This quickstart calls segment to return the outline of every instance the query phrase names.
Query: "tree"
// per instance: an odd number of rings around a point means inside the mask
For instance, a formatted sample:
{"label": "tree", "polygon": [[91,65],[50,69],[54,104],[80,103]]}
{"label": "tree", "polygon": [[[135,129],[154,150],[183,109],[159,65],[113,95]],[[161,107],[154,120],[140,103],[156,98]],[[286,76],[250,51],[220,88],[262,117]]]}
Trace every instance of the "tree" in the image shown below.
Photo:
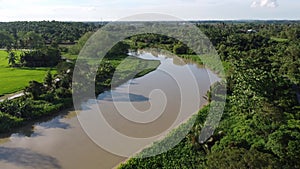
{"label": "tree", "polygon": [[176,44],[173,49],[173,52],[176,54],[187,54],[188,50],[188,47],[186,45],[182,44]]}
{"label": "tree", "polygon": [[48,87],[46,88],[51,88],[53,83],[53,78],[50,70],[49,70],[46,75],[44,80],[44,84]]}
{"label": "tree", "polygon": [[61,60],[61,55],[59,49],[58,49],[51,47],[44,47],[44,48],[26,52],[25,51],[22,55],[21,53],[20,59],[21,63],[25,66],[32,67],[53,67],[57,65]]}
{"label": "tree", "polygon": [[208,155],[207,160],[207,168],[212,169],[219,168],[238,169],[236,168],[243,169],[247,169],[266,168],[264,169],[271,168],[280,168],[278,164],[278,159],[272,155],[267,153],[264,153],[254,149],[248,150],[241,148],[227,148],[219,152],[214,152]]}
{"label": "tree", "polygon": [[13,52],[9,52],[8,59],[8,64],[11,66],[15,66],[16,62],[16,60],[15,53]]}
{"label": "tree", "polygon": [[7,48],[5,49],[9,52],[12,48],[14,40],[13,41],[13,36],[11,35],[7,32],[1,31],[0,34],[0,48]]}
{"label": "tree", "polygon": [[30,49],[37,49],[43,47],[45,43],[43,38],[38,34],[32,31],[27,33],[26,33],[24,37],[25,42],[26,46]]}
{"label": "tree", "polygon": [[25,88],[24,93],[25,91],[25,94],[29,93],[32,97],[35,100],[39,98],[39,96],[45,92],[43,84],[36,81],[30,81],[29,84],[29,86]]}
{"label": "tree", "polygon": [[119,57],[121,55],[127,55],[128,51],[130,47],[129,45],[123,42],[120,42],[118,43],[112,47],[108,53],[105,55],[108,57]]}
{"label": "tree", "polygon": [[69,50],[70,53],[74,55],[79,54],[80,51],[83,47],[87,41],[93,34],[93,32],[88,32],[86,33],[79,39],[77,44],[72,46]]}
{"label": "tree", "polygon": [[[288,124],[284,126],[280,126],[282,127],[271,134],[270,135],[268,141],[266,145],[268,149],[269,149],[283,161],[292,168],[298,168],[300,165],[300,160],[299,162],[300,156],[300,137],[299,133],[300,129],[300,120],[292,119],[293,120],[288,120]],[[299,160],[294,160],[297,159]]]}

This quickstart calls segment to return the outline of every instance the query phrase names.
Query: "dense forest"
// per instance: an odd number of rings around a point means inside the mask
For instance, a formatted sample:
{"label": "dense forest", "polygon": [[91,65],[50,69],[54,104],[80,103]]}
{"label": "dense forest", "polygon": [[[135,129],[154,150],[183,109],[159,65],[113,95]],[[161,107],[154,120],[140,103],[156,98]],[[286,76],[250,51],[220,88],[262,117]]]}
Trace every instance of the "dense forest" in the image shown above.
{"label": "dense forest", "polygon": [[[119,168],[272,168],[300,168],[300,51],[300,22],[280,21],[262,22],[193,22],[197,27],[206,34],[215,47],[225,67],[227,83],[227,92],[226,107],[219,126],[212,136],[206,142],[199,142],[198,138],[210,106],[217,103],[213,101],[193,117],[196,121],[188,135],[176,146],[167,152],[154,157],[140,158],[131,158]],[[8,59],[13,55],[14,49],[27,49],[22,58],[39,56],[30,64],[20,65],[25,67],[44,66],[56,66],[57,74],[53,75],[48,72],[43,83],[32,81],[25,90],[25,96],[17,99],[0,102],[0,132],[4,133],[14,128],[22,125],[27,121],[51,114],[68,107],[72,104],[71,98],[72,94],[72,74],[75,62],[66,62],[61,59],[50,65],[43,65],[38,61],[41,57],[45,61],[51,55],[60,56],[60,52],[72,54],[78,54],[85,42],[101,25],[88,23],[45,22],[22,22],[0,23],[0,47],[8,50]],[[113,72],[118,65],[126,57],[126,52],[129,48],[134,49],[141,49],[151,47],[156,47],[168,50],[185,59],[194,59],[201,63],[195,53],[184,44],[172,38],[154,34],[144,34],[131,37],[118,44],[107,54],[98,71],[96,79],[96,90],[97,94],[109,88]],[[163,140],[144,150],[141,154],[158,149],[161,144],[166,144],[174,138],[186,124],[185,123]],[[132,63],[136,69],[148,63],[132,58]],[[71,44],[75,42],[76,44],[62,49],[61,44]],[[127,79],[125,73],[123,81]],[[20,59],[17,63],[23,63]]]}
{"label": "dense forest", "polygon": [[[199,135],[205,121],[209,106],[217,103],[213,102],[198,112],[195,123],[190,133],[178,145],[167,152],[153,157],[141,158],[133,158],[120,166],[120,168],[241,168],[300,168],[300,153],[299,149],[300,141],[300,95],[299,91],[300,79],[300,24],[296,22],[288,22],[232,23],[214,22],[212,23],[195,23],[210,39],[216,48],[226,69],[227,85],[227,94],[226,107],[220,124],[212,136],[205,142],[199,142]],[[131,39],[141,47],[162,46],[166,49],[178,54],[194,54],[183,44],[165,40],[165,38],[157,35],[151,35],[146,41],[144,36],[135,37]],[[173,141],[186,124],[184,124],[173,132],[165,139],[144,150],[138,155],[142,156],[148,152],[154,152]],[[144,42],[153,42],[152,46]]]}
{"label": "dense forest", "polygon": [[[87,32],[96,30],[102,26],[100,23],[93,23],[71,22],[44,21],[38,22],[31,22],[24,21],[20,22],[0,22],[0,26],[1,38],[4,33],[9,36],[12,40],[14,46],[20,48],[28,48],[40,45],[44,43],[49,44],[53,43],[53,42],[61,44],[65,43],[68,44],[73,44],[77,40],[84,34]],[[3,48],[2,44],[0,44],[0,48]]]}

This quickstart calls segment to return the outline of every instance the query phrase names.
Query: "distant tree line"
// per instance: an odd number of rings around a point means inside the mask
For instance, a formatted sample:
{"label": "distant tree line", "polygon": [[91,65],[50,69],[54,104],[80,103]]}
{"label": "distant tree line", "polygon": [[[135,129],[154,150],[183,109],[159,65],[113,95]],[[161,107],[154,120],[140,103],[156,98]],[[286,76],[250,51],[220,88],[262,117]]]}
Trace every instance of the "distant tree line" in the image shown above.
{"label": "distant tree line", "polygon": [[[61,51],[67,52],[68,48],[60,47],[59,44],[75,44],[78,39],[88,32],[90,32],[85,40],[80,40],[77,45],[76,45],[70,49],[70,54],[78,54],[80,50],[86,41],[88,37],[92,34],[91,32],[95,31],[103,25],[96,23],[66,22],[48,21],[42,21],[40,22],[10,22],[0,23],[0,48],[5,49],[8,53],[8,61],[9,65],[14,66],[41,67],[51,67],[56,66],[61,59]],[[27,49],[18,57],[15,52],[14,49]]]}
{"label": "distant tree line", "polygon": [[[71,22],[44,21],[36,22],[28,22],[0,22],[0,32],[5,32],[6,35],[9,35],[12,42],[13,47],[18,48],[31,48],[35,45],[44,44],[42,43],[48,44],[55,43],[62,44],[66,43],[67,44],[72,44],[87,32],[96,30],[102,26],[101,24],[93,23]],[[3,47],[0,42],[0,48],[4,48]],[[1,37],[0,41],[3,40]],[[41,42],[34,43],[38,41]]]}

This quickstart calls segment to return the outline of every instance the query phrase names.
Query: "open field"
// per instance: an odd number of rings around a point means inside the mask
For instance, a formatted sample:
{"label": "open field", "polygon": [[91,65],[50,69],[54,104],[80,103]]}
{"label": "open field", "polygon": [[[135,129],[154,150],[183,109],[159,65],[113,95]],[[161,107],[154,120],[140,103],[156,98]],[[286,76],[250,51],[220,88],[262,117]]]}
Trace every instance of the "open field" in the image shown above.
{"label": "open field", "polygon": [[[23,89],[27,86],[29,81],[34,80],[39,81],[39,82],[43,81],[45,75],[49,68],[13,68],[9,67],[7,57],[8,55],[6,51],[2,50],[0,50],[0,77],[1,81],[0,86],[0,96],[6,94],[8,94],[16,92]],[[17,55],[21,54],[17,51]]]}

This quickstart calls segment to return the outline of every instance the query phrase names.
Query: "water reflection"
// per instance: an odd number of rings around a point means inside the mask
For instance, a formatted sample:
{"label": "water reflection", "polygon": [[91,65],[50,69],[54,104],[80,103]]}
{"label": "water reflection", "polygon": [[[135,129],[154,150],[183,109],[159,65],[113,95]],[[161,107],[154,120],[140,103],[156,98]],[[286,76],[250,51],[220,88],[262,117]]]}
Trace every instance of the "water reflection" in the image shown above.
{"label": "water reflection", "polygon": [[34,152],[28,149],[20,148],[14,148],[0,147],[0,161],[4,161],[5,162],[14,164],[22,167],[26,167],[44,169],[60,169],[62,168],[59,163],[58,160],[50,156],[45,155]]}
{"label": "water reflection", "polygon": [[59,116],[55,118],[50,121],[41,123],[39,124],[38,125],[46,129],[55,128],[66,129],[70,128],[70,124],[69,124],[62,122],[61,121],[62,117],[60,116]]}
{"label": "water reflection", "polygon": [[63,117],[68,115],[68,114],[67,110],[60,115],[55,117],[56,114],[52,116],[46,117],[42,119],[39,120],[39,122],[35,121],[34,121],[30,123],[26,126],[10,132],[8,133],[2,134],[1,133],[0,138],[19,137],[33,137],[42,136],[42,133],[41,133],[36,130],[37,126],[38,128],[47,129],[55,128],[64,129],[68,129],[70,128],[70,124],[63,122],[62,121]]}
{"label": "water reflection", "polygon": [[112,102],[140,102],[149,101],[149,98],[145,97],[146,96],[130,93],[125,93],[113,91],[108,91],[101,94],[97,97],[97,100],[109,101]]}
{"label": "water reflection", "polygon": [[[194,113],[198,107],[192,107],[198,96],[203,96],[209,88],[210,84],[218,80],[216,75],[204,68],[199,70],[199,65],[195,64],[190,64],[173,58],[168,55],[146,53],[138,56],[145,59],[160,60],[161,64],[158,69],[142,77],[131,80],[113,89],[112,94],[109,90],[96,98],[88,100],[83,109],[88,110],[93,105],[98,104],[103,116],[110,127],[126,136],[138,138],[146,138],[155,136],[169,129],[178,118],[179,123],[191,116],[188,114],[179,115],[181,99],[187,101],[186,112]],[[36,121],[31,123],[26,127],[16,130],[12,133],[6,135],[4,139],[0,139],[0,169],[5,168],[12,168],[5,165],[24,169],[31,168],[45,169],[52,168],[57,169],[64,168],[68,169],[79,168],[111,168],[126,159],[113,155],[103,149],[99,149],[86,135],[83,131],[76,117],[77,113],[66,111],[43,119],[38,122]],[[156,112],[163,112],[158,119],[146,125],[143,123],[138,123],[126,118],[120,114],[114,102],[122,106],[122,102],[131,103],[135,111],[121,109],[125,115],[135,113],[136,117],[148,116],[149,118],[156,117]],[[78,115],[85,116],[91,120],[87,122],[92,126],[99,123],[98,118],[93,118],[92,114],[79,112]],[[191,73],[195,76],[194,79],[199,85],[199,90],[197,95],[188,80]],[[189,98],[189,100],[183,98],[180,93],[180,89],[178,84],[185,84]],[[153,90],[157,91],[157,88],[164,92],[167,102],[162,102],[162,95],[150,94]],[[117,148],[123,149],[125,144],[118,139],[109,142],[117,141],[113,146]],[[99,139],[109,138],[111,132],[99,135]],[[145,145],[136,145],[138,150],[149,144],[145,142]],[[97,132],[100,129],[95,127],[93,131]],[[180,80],[182,83],[177,83],[176,79]],[[150,112],[144,114],[138,112]],[[201,103],[207,102],[203,99]],[[165,104],[166,107],[160,106]]]}
{"label": "water reflection", "polygon": [[[197,57],[191,58],[185,58],[179,57],[173,53],[170,52],[162,49],[152,48],[147,48],[149,49],[144,49],[136,51],[132,51],[128,54],[144,59],[149,60],[158,60],[163,61],[169,59],[171,60],[173,64],[178,66],[193,65],[197,65],[198,68],[202,68],[206,67],[202,64],[197,63]],[[201,60],[200,58],[199,56],[199,60]]]}
{"label": "water reflection", "polygon": [[11,134],[10,138],[11,137],[12,138],[16,138],[29,137],[33,137],[42,136],[42,133],[37,132],[33,129],[31,130],[25,130],[18,132],[20,133],[15,133]]}

